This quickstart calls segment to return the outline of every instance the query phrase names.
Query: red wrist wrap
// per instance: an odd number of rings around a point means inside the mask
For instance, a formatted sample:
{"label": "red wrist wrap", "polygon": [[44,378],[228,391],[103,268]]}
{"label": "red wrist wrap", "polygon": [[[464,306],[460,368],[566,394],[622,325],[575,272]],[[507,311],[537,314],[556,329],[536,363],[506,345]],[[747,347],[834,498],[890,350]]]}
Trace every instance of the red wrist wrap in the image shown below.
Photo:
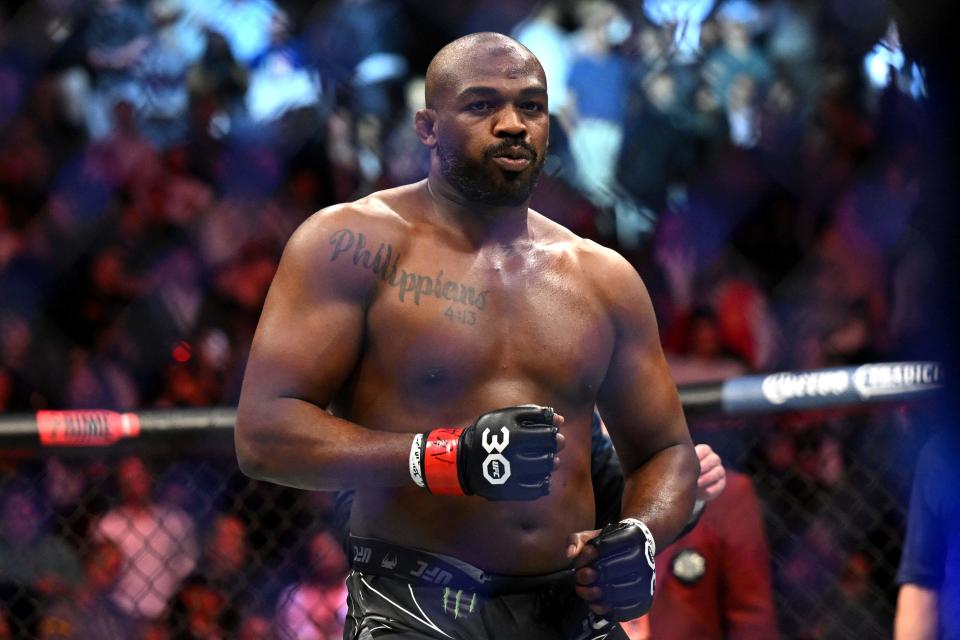
{"label": "red wrist wrap", "polygon": [[464,428],[438,428],[428,433],[424,447],[423,464],[426,487],[432,494],[449,495],[465,495],[458,476],[457,455],[460,435]]}

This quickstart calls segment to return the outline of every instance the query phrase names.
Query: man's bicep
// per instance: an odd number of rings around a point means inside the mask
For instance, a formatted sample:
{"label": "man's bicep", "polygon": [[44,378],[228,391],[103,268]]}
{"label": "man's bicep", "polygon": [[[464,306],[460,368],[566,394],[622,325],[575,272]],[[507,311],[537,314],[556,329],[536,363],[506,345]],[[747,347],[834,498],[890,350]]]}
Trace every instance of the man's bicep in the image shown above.
{"label": "man's bicep", "polygon": [[652,303],[637,276],[634,280],[635,292],[629,306],[621,311],[616,345],[605,379],[598,396],[598,407],[613,439],[625,471],[636,468],[645,460],[662,449],[677,444],[691,444],[677,391],[661,348]]}
{"label": "man's bicep", "polygon": [[625,470],[634,469],[655,453],[672,445],[691,443],[675,386],[661,352],[635,345],[629,348],[620,348],[614,359],[626,361],[612,363],[610,371],[598,398],[599,411],[607,424]]}

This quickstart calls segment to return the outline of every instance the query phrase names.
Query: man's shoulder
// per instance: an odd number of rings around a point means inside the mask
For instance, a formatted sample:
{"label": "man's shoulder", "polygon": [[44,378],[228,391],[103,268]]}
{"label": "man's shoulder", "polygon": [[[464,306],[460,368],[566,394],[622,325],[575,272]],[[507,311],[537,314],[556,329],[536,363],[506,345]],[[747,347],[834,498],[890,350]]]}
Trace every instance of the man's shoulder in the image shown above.
{"label": "man's shoulder", "polygon": [[376,192],[355,201],[329,206],[316,212],[306,219],[295,233],[298,240],[328,242],[330,234],[342,229],[347,229],[355,233],[379,234],[393,237],[403,235],[409,227],[407,211],[413,206],[414,184],[402,187]]}
{"label": "man's shoulder", "polygon": [[551,244],[560,247],[577,261],[579,267],[589,275],[609,275],[609,269],[633,271],[628,261],[616,251],[597,242],[580,236],[562,225],[531,209],[537,221],[538,234]]}

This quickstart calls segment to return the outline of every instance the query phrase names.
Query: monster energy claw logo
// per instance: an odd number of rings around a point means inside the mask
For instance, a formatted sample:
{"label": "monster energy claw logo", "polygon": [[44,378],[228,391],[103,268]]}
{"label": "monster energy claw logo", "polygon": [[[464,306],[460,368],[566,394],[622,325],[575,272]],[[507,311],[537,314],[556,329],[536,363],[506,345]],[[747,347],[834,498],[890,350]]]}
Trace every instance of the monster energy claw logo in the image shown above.
{"label": "monster energy claw logo", "polygon": [[[447,587],[444,587],[443,598],[443,611],[448,614],[452,614],[456,620],[461,614],[468,615],[474,612],[476,604],[476,593],[470,593],[470,598],[468,602],[462,589],[454,591]],[[465,613],[462,609],[466,609]]]}

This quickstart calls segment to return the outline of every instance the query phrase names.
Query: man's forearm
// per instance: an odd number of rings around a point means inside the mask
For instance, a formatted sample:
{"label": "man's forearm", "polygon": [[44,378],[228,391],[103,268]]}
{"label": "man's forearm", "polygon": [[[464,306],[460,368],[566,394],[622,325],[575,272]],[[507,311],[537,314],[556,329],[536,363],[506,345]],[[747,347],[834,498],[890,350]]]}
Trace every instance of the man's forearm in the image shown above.
{"label": "man's forearm", "polygon": [[901,586],[898,599],[894,625],[894,640],[934,640],[937,636],[939,623],[938,618],[939,600],[937,591],[909,583]]}
{"label": "man's forearm", "polygon": [[296,398],[275,398],[264,402],[242,402],[238,412],[235,434],[237,455],[241,470],[248,476],[294,487],[312,490],[330,490],[382,486],[399,486],[411,482],[408,463],[413,434],[371,430],[334,416],[314,404]]}
{"label": "man's forearm", "polygon": [[665,548],[677,537],[689,520],[695,500],[699,464],[694,448],[691,444],[678,444],[666,448],[657,453],[626,477],[622,511],[622,516],[637,518],[645,523],[655,538],[658,550]]}

